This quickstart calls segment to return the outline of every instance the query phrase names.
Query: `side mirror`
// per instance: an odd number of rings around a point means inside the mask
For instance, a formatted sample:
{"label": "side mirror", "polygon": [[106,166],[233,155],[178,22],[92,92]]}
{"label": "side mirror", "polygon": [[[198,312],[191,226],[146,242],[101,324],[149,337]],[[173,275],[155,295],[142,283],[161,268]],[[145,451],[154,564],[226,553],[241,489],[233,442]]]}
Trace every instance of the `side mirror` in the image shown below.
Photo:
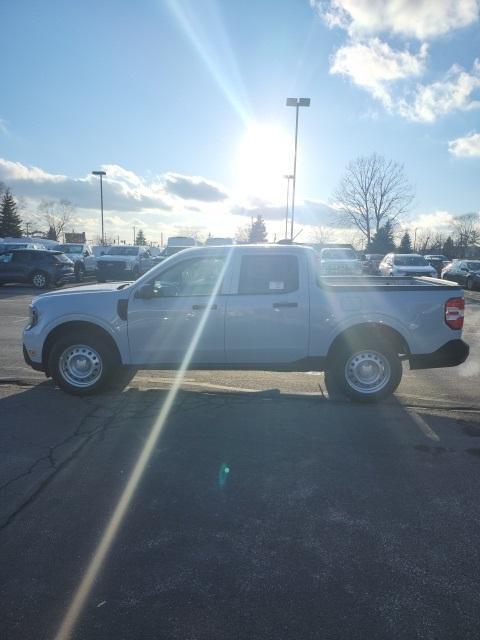
{"label": "side mirror", "polygon": [[145,299],[150,299],[154,297],[155,293],[154,285],[151,283],[148,284],[144,284],[136,290],[135,296],[136,298]]}
{"label": "side mirror", "polygon": [[83,254],[84,257],[88,257],[89,255],[89,253],[86,249],[83,253]]}

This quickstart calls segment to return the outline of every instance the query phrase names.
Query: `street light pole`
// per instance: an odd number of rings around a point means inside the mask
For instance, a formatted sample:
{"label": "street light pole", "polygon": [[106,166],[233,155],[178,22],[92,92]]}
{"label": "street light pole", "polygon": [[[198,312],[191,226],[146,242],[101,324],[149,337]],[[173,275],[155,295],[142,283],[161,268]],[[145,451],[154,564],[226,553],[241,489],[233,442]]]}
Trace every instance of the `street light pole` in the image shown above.
{"label": "street light pole", "polygon": [[104,171],[92,171],[92,175],[100,176],[100,192],[101,214],[101,244],[103,245],[105,244],[104,227],[104,223],[103,200],[103,177],[107,173]]}
{"label": "street light pole", "polygon": [[290,232],[291,240],[293,241],[294,220],[295,204],[296,178],[297,151],[298,141],[298,132],[299,110],[300,107],[310,107],[310,98],[287,98],[286,102],[286,106],[294,106],[296,110],[295,137],[294,152],[293,186],[292,193],[291,218],[291,228]]}
{"label": "street light pole", "polygon": [[288,237],[288,230],[289,208],[289,196],[290,184],[290,180],[293,179],[293,175],[289,174],[284,175],[284,177],[287,181],[287,196],[286,203],[285,224],[285,239],[289,238]]}

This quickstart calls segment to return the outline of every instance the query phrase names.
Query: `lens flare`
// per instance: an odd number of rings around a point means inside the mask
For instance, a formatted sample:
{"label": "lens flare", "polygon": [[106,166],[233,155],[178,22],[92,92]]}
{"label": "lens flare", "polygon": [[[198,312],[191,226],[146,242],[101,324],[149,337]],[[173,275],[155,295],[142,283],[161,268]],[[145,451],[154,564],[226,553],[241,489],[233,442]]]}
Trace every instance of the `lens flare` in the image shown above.
{"label": "lens flare", "polygon": [[225,261],[188,348],[171,387],[168,392],[166,399],[135,464],[132,472],[94,553],[91,560],[62,621],[54,640],[69,640],[83,608],[126,514],[147,465],[155,448],[194,354],[215,300],[222,285],[223,280],[231,258],[232,250],[228,249],[225,254]]}

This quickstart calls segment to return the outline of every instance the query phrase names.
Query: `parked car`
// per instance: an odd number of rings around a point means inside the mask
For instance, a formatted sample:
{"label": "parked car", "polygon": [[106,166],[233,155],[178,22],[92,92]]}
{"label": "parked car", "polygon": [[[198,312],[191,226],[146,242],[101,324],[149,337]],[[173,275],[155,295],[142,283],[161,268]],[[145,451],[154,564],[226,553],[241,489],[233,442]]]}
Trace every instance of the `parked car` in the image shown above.
{"label": "parked car", "polygon": [[141,275],[148,271],[154,265],[147,246],[123,245],[114,245],[109,247],[105,253],[96,259],[96,278],[98,282],[103,283],[109,280],[135,280]]}
{"label": "parked car", "polygon": [[227,237],[208,237],[205,242],[206,247],[207,246],[218,246],[233,245],[235,241],[231,238]]}
{"label": "parked car", "polygon": [[0,285],[11,283],[30,283],[36,288],[45,288],[52,285],[56,286],[72,280],[74,275],[74,263],[61,252],[56,251],[33,249],[12,249],[5,252],[0,253]]}
{"label": "parked car", "polygon": [[354,250],[350,248],[322,248],[318,254],[318,262],[321,275],[362,275],[362,264]]}
{"label": "parked car", "polygon": [[59,244],[55,249],[62,252],[68,256],[74,263],[75,278],[78,283],[87,275],[95,275],[96,269],[96,259],[89,244],[85,243],[67,243],[65,244]]}
{"label": "parked car", "polygon": [[4,242],[0,242],[0,252],[8,251],[14,249],[32,249],[30,250],[45,249],[42,245],[34,243],[29,242],[9,243]]}
{"label": "parked car", "polygon": [[383,254],[364,254],[362,261],[362,269],[363,273],[370,275],[379,275],[379,266],[384,257]]}
{"label": "parked car", "polygon": [[188,247],[193,247],[197,244],[194,238],[186,236],[173,236],[168,238],[167,243],[167,247],[173,247],[173,246],[185,248]]}
{"label": "parked car", "polygon": [[440,277],[443,269],[449,262],[448,257],[441,255],[425,255],[424,257],[430,266],[434,267],[437,273],[437,276]]}
{"label": "parked car", "polygon": [[402,360],[409,361],[411,369],[454,366],[467,359],[469,348],[461,339],[464,308],[463,292],[458,285],[437,280],[371,278],[319,277],[315,250],[291,245],[236,245],[231,247],[202,247],[185,250],[165,261],[131,284],[94,285],[47,294],[34,299],[30,308],[30,323],[23,333],[24,355],[28,364],[52,377],[63,390],[78,395],[96,392],[118,373],[121,365],[137,368],[178,369],[237,369],[298,371],[325,370],[327,386],[356,401],[378,401],[394,392],[402,377]]}
{"label": "parked car", "polygon": [[416,254],[408,254],[390,253],[385,256],[379,266],[380,275],[392,277],[411,276],[418,276],[437,277],[437,270],[428,263],[423,256]]}
{"label": "parked car", "polygon": [[441,275],[442,279],[453,281],[458,283],[470,290],[480,289],[480,260],[457,260],[446,266],[443,270]]}

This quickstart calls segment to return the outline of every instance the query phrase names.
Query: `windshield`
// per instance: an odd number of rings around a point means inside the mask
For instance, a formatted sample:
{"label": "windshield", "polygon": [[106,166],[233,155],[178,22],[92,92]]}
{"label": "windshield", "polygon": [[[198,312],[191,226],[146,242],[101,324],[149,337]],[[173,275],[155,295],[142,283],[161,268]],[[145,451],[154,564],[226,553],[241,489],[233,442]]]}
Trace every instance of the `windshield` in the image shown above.
{"label": "windshield", "polygon": [[129,256],[134,256],[138,255],[139,251],[139,247],[119,246],[113,246],[107,251],[106,255]]}
{"label": "windshield", "polygon": [[355,253],[352,249],[344,248],[339,249],[325,249],[321,251],[321,260],[356,260],[357,258]]}
{"label": "windshield", "polygon": [[66,244],[68,245],[56,245],[54,249],[62,252],[66,254],[81,254],[83,250],[83,245],[70,245]]}
{"label": "windshield", "polygon": [[422,256],[408,255],[396,255],[394,258],[394,264],[397,266],[406,266],[410,267],[415,266],[429,266],[426,260]]}

